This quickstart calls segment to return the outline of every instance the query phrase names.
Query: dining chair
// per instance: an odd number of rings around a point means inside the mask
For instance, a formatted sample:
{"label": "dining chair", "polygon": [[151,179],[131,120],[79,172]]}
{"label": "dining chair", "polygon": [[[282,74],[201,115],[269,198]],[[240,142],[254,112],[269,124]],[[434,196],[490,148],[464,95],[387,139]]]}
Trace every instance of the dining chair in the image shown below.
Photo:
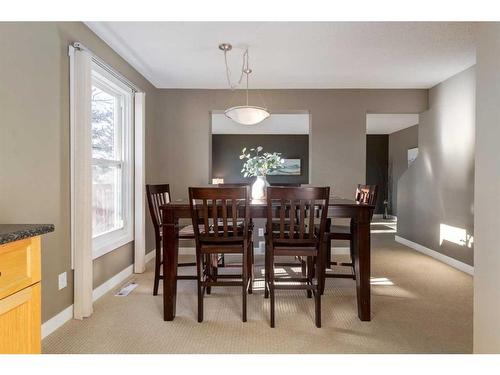
{"label": "dining chair", "polygon": [[[196,256],[198,303],[198,322],[203,322],[203,302],[205,291],[214,286],[242,286],[242,321],[247,322],[247,291],[252,281],[249,271],[251,264],[252,235],[250,223],[250,188],[246,187],[229,187],[189,188],[189,200],[196,244]],[[242,254],[241,274],[215,274],[214,265],[210,258],[214,254]],[[200,223],[199,227],[194,223]]]}
{"label": "dining chair", "polygon": [[[305,260],[298,256],[296,256],[293,262],[288,261],[284,262],[277,263],[274,265],[278,266],[287,267],[294,267],[298,266],[301,267],[302,273],[305,277],[306,271],[306,265]],[[272,187],[301,187],[301,183],[270,183],[271,188]],[[275,221],[273,224],[274,227],[278,226],[280,222]],[[289,213],[285,211],[285,218],[289,218]],[[287,222],[285,222],[285,226],[287,226],[290,224]],[[297,218],[298,216],[296,213],[295,217]]]}
{"label": "dining chair", "polygon": [[[153,296],[158,294],[159,281],[164,278],[161,274],[161,266],[163,262],[162,249],[163,230],[162,229],[162,220],[160,206],[170,202],[171,198],[169,184],[157,184],[155,185],[147,184],[146,189],[148,205],[155,233],[155,270],[153,292]],[[194,233],[192,225],[187,225],[180,229],[178,234],[178,238],[184,240],[194,240]],[[178,263],[179,268],[180,267],[196,266],[196,262],[189,262],[187,263]],[[178,276],[178,279],[183,279],[196,280],[196,276],[192,275],[186,276]]]}
{"label": "dining chair", "polygon": [[[324,240],[330,191],[330,187],[306,187],[302,188],[284,187],[269,187],[267,191],[267,224],[265,262],[265,298],[270,297],[270,326],[275,328],[275,289],[281,289],[306,290],[309,298],[314,294],[315,300],[315,323],[317,327],[321,327],[321,285],[324,281],[325,265],[324,267],[325,249]],[[275,274],[276,259],[290,256],[306,259],[307,267],[307,276],[298,277],[280,276]],[[315,223],[319,218],[319,230],[315,230]],[[315,213],[319,214],[315,221]],[[278,218],[278,225],[275,224]]]}
{"label": "dining chair", "polygon": [[[342,266],[351,268],[352,273],[348,274],[342,273],[328,273],[324,276],[327,278],[349,278],[356,279],[356,276],[354,264],[354,257],[353,250],[354,252],[353,223],[352,218],[350,225],[332,225],[330,217],[327,220],[327,234],[326,238],[327,244],[326,268],[328,269],[332,266]],[[356,191],[355,200],[359,203],[363,204],[376,205],[378,190],[378,185],[364,185],[358,184]],[[350,262],[344,262],[332,261],[331,256],[331,246],[332,240],[345,240],[349,241],[350,255]]]}

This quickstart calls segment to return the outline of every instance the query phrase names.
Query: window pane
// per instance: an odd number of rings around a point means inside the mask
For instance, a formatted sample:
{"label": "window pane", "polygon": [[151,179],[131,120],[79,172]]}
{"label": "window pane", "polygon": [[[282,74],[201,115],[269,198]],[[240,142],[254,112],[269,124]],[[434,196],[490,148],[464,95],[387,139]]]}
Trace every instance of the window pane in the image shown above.
{"label": "window pane", "polygon": [[121,170],[120,166],[98,165],[92,165],[92,175],[93,185],[92,189],[93,235],[95,237],[100,235],[123,227],[122,205]]}
{"label": "window pane", "polygon": [[92,158],[114,159],[116,160],[119,156],[118,142],[119,138],[118,112],[116,97],[95,86],[92,86],[92,115],[91,119],[92,123]]}

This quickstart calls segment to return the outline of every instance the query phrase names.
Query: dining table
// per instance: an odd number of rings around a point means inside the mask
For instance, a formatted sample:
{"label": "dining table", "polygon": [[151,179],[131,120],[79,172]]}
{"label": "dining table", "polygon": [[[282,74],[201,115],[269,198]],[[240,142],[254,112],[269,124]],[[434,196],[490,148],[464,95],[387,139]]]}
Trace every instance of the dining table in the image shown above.
{"label": "dining table", "polygon": [[[351,218],[351,230],[353,234],[353,258],[355,275],[358,317],[362,321],[371,321],[371,292],[370,288],[371,266],[371,252],[370,223],[375,206],[358,202],[354,200],[336,197],[331,197],[329,202],[328,217],[335,218]],[[178,268],[179,228],[179,219],[186,219],[191,218],[191,211],[188,199],[179,199],[160,206],[162,221],[163,241],[162,239],[163,262],[163,313],[164,321],[173,321],[176,314],[177,280],[183,278],[177,275]],[[262,201],[250,201],[250,218],[267,218],[267,203]]]}

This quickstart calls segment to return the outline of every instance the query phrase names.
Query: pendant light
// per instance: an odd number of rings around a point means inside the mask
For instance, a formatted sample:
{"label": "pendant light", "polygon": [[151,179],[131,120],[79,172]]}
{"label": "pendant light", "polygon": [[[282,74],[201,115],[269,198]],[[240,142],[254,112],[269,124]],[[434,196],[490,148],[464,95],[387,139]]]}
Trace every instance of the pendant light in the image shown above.
{"label": "pendant light", "polygon": [[254,125],[261,122],[270,116],[270,114],[266,108],[262,107],[249,105],[249,75],[253,72],[249,67],[249,60],[248,47],[243,54],[243,63],[240,78],[237,85],[232,86],[230,78],[230,72],[227,61],[227,52],[231,50],[232,48],[231,44],[223,43],[218,46],[224,52],[227,80],[231,89],[235,89],[242,81],[244,74],[246,77],[246,105],[237,106],[226,109],[224,113],[226,116],[237,123],[245,125]]}

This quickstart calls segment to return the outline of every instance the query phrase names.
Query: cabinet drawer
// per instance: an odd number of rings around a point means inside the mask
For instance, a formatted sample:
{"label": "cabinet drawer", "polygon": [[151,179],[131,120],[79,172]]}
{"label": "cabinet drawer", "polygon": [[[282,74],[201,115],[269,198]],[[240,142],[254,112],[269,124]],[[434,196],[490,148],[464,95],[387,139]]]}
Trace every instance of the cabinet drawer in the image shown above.
{"label": "cabinet drawer", "polygon": [[40,236],[13,242],[4,245],[0,245],[0,299],[10,295],[41,280],[40,249]]}

